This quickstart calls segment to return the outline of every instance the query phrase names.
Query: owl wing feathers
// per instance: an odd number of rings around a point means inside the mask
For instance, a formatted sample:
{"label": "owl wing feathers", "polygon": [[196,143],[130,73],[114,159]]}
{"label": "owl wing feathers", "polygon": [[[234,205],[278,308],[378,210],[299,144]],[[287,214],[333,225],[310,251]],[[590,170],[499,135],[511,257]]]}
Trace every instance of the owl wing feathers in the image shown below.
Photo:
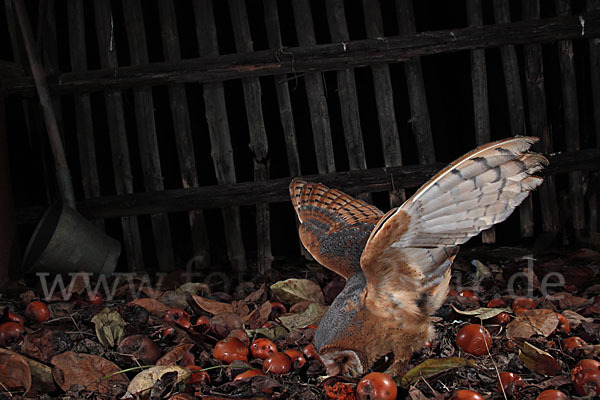
{"label": "owl wing feathers", "polygon": [[302,243],[315,259],[327,268],[341,275],[346,279],[360,271],[360,255],[372,230],[383,214],[379,209],[365,202],[354,198],[338,190],[329,188],[321,184],[295,179],[290,183],[290,194],[292,202],[300,221],[299,234]]}
{"label": "owl wing feathers", "polygon": [[531,137],[516,137],[484,145],[463,156],[438,173],[401,206],[388,212],[373,229],[361,257],[361,265],[367,281],[367,303],[373,312],[398,319],[407,319],[407,313],[414,315],[430,314],[441,305],[446,295],[450,277],[450,267],[460,245],[484,230],[506,219],[531,191],[542,183],[544,179],[531,175],[545,167],[548,162],[542,155],[526,152],[538,139]]}

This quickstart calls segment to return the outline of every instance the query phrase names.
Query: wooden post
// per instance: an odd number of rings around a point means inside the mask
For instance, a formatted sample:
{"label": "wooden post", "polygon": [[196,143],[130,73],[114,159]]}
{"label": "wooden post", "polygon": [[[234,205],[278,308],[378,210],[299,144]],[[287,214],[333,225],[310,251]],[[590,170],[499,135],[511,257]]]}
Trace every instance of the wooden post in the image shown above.
{"label": "wooden post", "polygon": [[[528,44],[523,46],[525,51],[527,96],[529,109],[530,133],[540,138],[540,142],[536,146],[536,150],[543,153],[551,153],[552,149],[549,127],[548,128],[542,57],[541,44]],[[547,238],[549,242],[559,230],[558,201],[553,177],[548,176],[538,190],[540,197],[543,230],[550,234]],[[525,20],[539,19],[539,0],[523,0],[523,15]]]}
{"label": "wooden post", "polygon": [[[117,194],[128,194],[133,193],[133,176],[131,168],[121,90],[110,89],[104,92],[108,126],[111,146],[111,153]],[[110,68],[114,70],[118,67],[116,49],[114,39],[112,22],[113,20],[110,0],[94,0],[95,18],[100,61],[103,68]],[[135,216],[124,216],[121,220],[128,266],[129,271],[139,271],[144,270],[144,264],[138,220]]]}
{"label": "wooden post", "polygon": [[3,290],[10,280],[9,276],[16,265],[18,255],[17,250],[15,215],[12,186],[10,182],[9,163],[8,157],[7,136],[5,113],[4,95],[0,90],[0,204],[4,204],[0,209],[0,290]]}
{"label": "wooden post", "polygon": [[[520,74],[516,50],[514,45],[500,46],[500,48],[507,99],[507,103],[511,135],[526,135],[527,131],[525,120],[525,113],[523,95],[521,84]],[[532,196],[528,196],[525,200],[519,207],[521,231],[521,237],[533,237],[534,231],[533,205]],[[493,4],[495,20],[496,24],[503,24],[510,23],[510,7],[509,0],[494,0]]]}
{"label": "wooden post", "polygon": [[[189,114],[186,91],[184,84],[168,84],[169,100],[174,129],[183,188],[195,187],[199,186]],[[158,7],[162,33],[164,55],[167,61],[177,61],[181,60],[179,36],[175,11],[175,3],[169,0],[158,0]],[[192,242],[194,263],[200,266],[210,266],[210,252],[203,211],[193,210],[188,213]]]}
{"label": "wooden post", "polygon": [[[596,146],[600,148],[600,40],[596,39],[592,39],[588,41],[589,44],[591,81],[592,89],[593,112]],[[590,216],[589,228],[591,233],[596,233],[600,231],[599,226],[599,219],[598,210],[600,207],[600,197],[595,193],[590,196],[588,201]],[[600,0],[587,0],[587,10],[600,10]]]}
{"label": "wooden post", "polygon": [[[335,172],[335,163],[331,135],[328,109],[321,72],[304,73],[304,79],[306,87],[308,101],[316,155],[319,174]],[[292,3],[298,41],[300,46],[310,46],[316,44],[315,34],[310,5],[308,0],[294,0]]]}
{"label": "wooden post", "polygon": [[[264,122],[261,100],[261,88],[259,78],[244,78],[242,80],[250,138],[249,147],[253,154],[254,170],[254,181],[268,181],[269,175],[268,142]],[[257,261],[259,274],[265,275],[270,271],[273,258],[271,250],[269,203],[258,203],[256,207]],[[238,53],[251,53],[254,49],[246,9],[245,0],[229,0],[229,4],[236,46]]]}
{"label": "wooden post", "polygon": [[[222,83],[212,83],[203,85],[207,121],[212,148],[211,152],[218,184],[230,184],[236,182],[234,160],[226,108],[224,91]],[[229,259],[232,265],[235,279],[242,279],[246,268],[246,262],[245,251],[242,239],[239,211],[239,207],[227,207],[222,209]],[[213,56],[219,54],[215,22],[211,0],[194,0],[194,11],[196,23],[196,29],[200,54],[202,56]]]}
{"label": "wooden post", "polygon": [[[404,62],[404,66],[409,94],[409,99],[411,111],[411,123],[419,157],[420,164],[430,164],[435,162],[435,149],[431,130],[429,113],[426,99],[426,95],[421,65],[420,61],[420,57],[415,57]],[[396,8],[399,30],[400,35],[410,35],[416,33],[416,28],[412,0],[396,0]]]}
{"label": "wooden post", "polygon": [[[579,116],[573,48],[572,41],[558,41],[559,62],[561,73],[562,93],[564,117],[564,130],[566,146],[567,151],[574,151],[580,148]],[[583,177],[581,171],[574,171],[568,174],[569,180],[569,188],[568,193],[571,212],[571,224],[577,235],[581,234],[585,227],[585,213],[583,195]],[[554,0],[558,15],[563,16],[571,14],[570,0]],[[585,29],[585,25],[582,25],[582,29]]]}
{"label": "wooden post", "polygon": [[[89,93],[75,93],[74,99],[78,148],[83,190],[85,198],[96,197],[100,197],[100,187],[96,161],[96,152],[95,147],[91,105]],[[87,60],[84,19],[83,4],[83,0],[74,0],[67,3],[68,11],[69,44],[70,50],[71,69],[78,72],[87,70]],[[99,220],[96,225],[103,230],[104,227],[103,220]]]}
{"label": "wooden post", "polygon": [[[485,53],[485,49],[476,49],[470,51],[471,61],[471,75],[473,99],[474,123],[475,127],[476,145],[479,146],[490,142],[490,131],[489,106],[487,84],[487,75]],[[483,18],[481,0],[467,0],[467,11],[468,23],[471,27],[483,25]],[[493,227],[483,231],[481,237],[484,244],[494,243],[496,239],[495,228]]]}
{"label": "wooden post", "polygon": [[[352,68],[342,69],[337,71],[337,91],[339,98],[341,111],[342,123],[344,131],[346,148],[349,161],[350,170],[363,169],[367,168],[365,152],[360,121],[360,116],[354,71]],[[326,10],[331,38],[333,43],[345,47],[346,43],[350,41],[345,15],[345,10],[343,0],[326,0]],[[370,193],[359,194],[359,198],[368,202],[372,201]]]}
{"label": "wooden post", "polygon": [[[133,88],[135,114],[138,133],[138,144],[146,190],[155,191],[160,191],[164,190],[154,115],[154,107],[151,87],[146,87]],[[129,0],[123,3],[124,18],[129,44],[129,51],[132,64],[148,64],[147,45],[143,17],[140,0]],[[152,214],[151,219],[158,265],[160,270],[168,271],[174,268],[174,258],[168,214]]]}
{"label": "wooden post", "polygon": [[[383,153],[385,167],[393,167],[403,165],[400,141],[395,114],[393,94],[391,79],[388,65],[372,65],[371,68],[373,79],[374,88]],[[368,38],[375,39],[384,37],[383,26],[380,4],[377,0],[362,0],[363,10],[365,17],[365,25]],[[406,199],[405,191],[401,189],[394,189],[390,191],[390,208],[397,207],[401,205]]]}
{"label": "wooden post", "polygon": [[56,171],[56,176],[61,195],[68,205],[75,209],[75,203],[71,177],[68,167],[61,138],[51,100],[46,79],[45,72],[35,45],[29,17],[23,0],[14,0],[15,9],[31,67],[43,112],[49,139],[55,163]]}

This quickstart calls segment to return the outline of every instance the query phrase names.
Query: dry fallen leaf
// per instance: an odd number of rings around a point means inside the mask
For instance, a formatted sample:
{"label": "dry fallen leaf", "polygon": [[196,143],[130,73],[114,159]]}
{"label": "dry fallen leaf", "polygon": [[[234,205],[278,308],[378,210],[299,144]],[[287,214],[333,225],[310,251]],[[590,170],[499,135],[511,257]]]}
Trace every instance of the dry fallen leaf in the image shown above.
{"label": "dry fallen leaf", "polygon": [[571,329],[574,329],[578,327],[581,323],[586,322],[593,323],[594,318],[587,318],[583,316],[578,313],[571,310],[565,310],[560,313],[568,320]]}
{"label": "dry fallen leaf", "polygon": [[322,317],[325,312],[327,311],[328,307],[318,303],[311,303],[306,310],[301,313],[282,316],[279,318],[281,322],[288,330],[292,331],[299,328],[303,328],[309,325],[314,324],[318,324]]}
{"label": "dry fallen leaf", "polygon": [[548,353],[526,342],[524,342],[523,348],[519,350],[519,357],[527,367],[532,371],[543,375],[554,376],[561,374],[561,368],[557,361]]}
{"label": "dry fallen leaf", "polygon": [[105,377],[120,371],[119,367],[113,363],[101,357],[89,354],[76,353],[71,351],[67,351],[56,356],[50,361],[53,366],[52,374],[55,380],[62,390],[67,391],[72,387],[83,387],[85,391],[98,392],[102,394],[111,394],[116,385],[126,385],[129,381],[125,374],[116,374],[107,379]]}
{"label": "dry fallen leaf", "polygon": [[127,388],[128,393],[135,396],[142,396],[144,392],[150,390],[158,380],[160,380],[163,375],[173,372],[177,372],[177,382],[181,382],[187,379],[191,374],[186,368],[174,365],[172,366],[156,366],[143,371],[137,374],[131,381]]}
{"label": "dry fallen leaf", "polygon": [[400,386],[407,387],[422,379],[427,378],[448,370],[460,367],[475,367],[476,365],[474,360],[467,359],[459,357],[447,357],[449,358],[435,359],[429,359],[414,367],[407,372],[400,380]]}
{"label": "dry fallen leaf", "polygon": [[111,311],[107,308],[106,308],[94,316],[91,321],[95,326],[96,334],[100,343],[104,346],[110,348],[118,345],[124,337],[124,328],[126,323],[117,311]]}
{"label": "dry fallen leaf", "polygon": [[162,318],[163,316],[170,308],[159,301],[155,299],[151,298],[139,298],[131,301],[126,305],[137,305],[143,307],[150,314],[156,317]]}
{"label": "dry fallen leaf", "polygon": [[181,360],[185,353],[189,350],[194,347],[195,344],[185,343],[175,347],[167,353],[157,360],[155,364],[158,366],[167,366],[175,364],[180,360]]}
{"label": "dry fallen leaf", "polygon": [[536,309],[526,311],[518,315],[514,320],[507,324],[506,329],[507,336],[509,339],[520,338],[528,339],[534,335],[540,335],[547,337],[555,331],[558,325],[558,316],[554,311],[546,309]]}
{"label": "dry fallen leaf", "polygon": [[[45,393],[56,391],[56,386],[52,374],[52,370],[49,366],[27,357],[23,357],[29,366],[31,374],[32,384],[32,388],[38,392]],[[9,350],[0,348],[0,354],[11,355],[17,355],[19,354]]]}
{"label": "dry fallen leaf", "polygon": [[200,296],[196,295],[192,295],[192,297],[195,302],[200,308],[209,313],[214,315],[224,313],[235,313],[235,308],[232,304],[220,302]]}
{"label": "dry fallen leaf", "polygon": [[511,313],[511,309],[507,308],[489,308],[483,307],[472,310],[463,311],[457,308],[451,304],[451,307],[458,313],[464,315],[473,316],[478,318],[482,320],[486,320],[487,319],[492,318],[503,312]]}
{"label": "dry fallen leaf", "polygon": [[0,382],[4,390],[8,389],[11,390],[22,388],[26,393],[30,390],[32,383],[32,378],[30,368],[24,357],[18,354],[0,353]]}
{"label": "dry fallen leaf", "polygon": [[304,300],[308,300],[317,303],[324,304],[324,298],[323,293],[319,285],[312,281],[305,279],[289,279],[277,282],[270,286],[274,295],[284,303],[293,304]]}

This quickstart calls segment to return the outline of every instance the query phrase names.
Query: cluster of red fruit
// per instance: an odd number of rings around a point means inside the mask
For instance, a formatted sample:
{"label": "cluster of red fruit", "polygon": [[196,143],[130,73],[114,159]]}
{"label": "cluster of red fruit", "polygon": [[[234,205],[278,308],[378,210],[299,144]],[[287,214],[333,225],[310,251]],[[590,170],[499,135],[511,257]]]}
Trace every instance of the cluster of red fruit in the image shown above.
{"label": "cluster of red fruit", "polygon": [[[24,326],[25,320],[17,314],[12,312],[6,308],[2,317],[2,322],[0,325],[0,346],[5,346],[9,343],[18,340],[25,331]],[[50,312],[46,304],[40,301],[33,301],[25,307],[24,314],[28,321],[35,323],[41,323],[50,320]]]}

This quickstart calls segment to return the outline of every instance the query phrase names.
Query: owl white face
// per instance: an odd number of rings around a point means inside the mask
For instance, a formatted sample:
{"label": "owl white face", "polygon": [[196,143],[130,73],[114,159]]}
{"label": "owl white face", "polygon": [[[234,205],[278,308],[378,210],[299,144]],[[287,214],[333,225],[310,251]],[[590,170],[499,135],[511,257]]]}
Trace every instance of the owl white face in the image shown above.
{"label": "owl white face", "polygon": [[351,377],[358,377],[363,375],[364,369],[359,357],[355,351],[351,350],[344,350],[332,349],[326,351],[320,355],[321,360],[329,376],[341,375]]}

